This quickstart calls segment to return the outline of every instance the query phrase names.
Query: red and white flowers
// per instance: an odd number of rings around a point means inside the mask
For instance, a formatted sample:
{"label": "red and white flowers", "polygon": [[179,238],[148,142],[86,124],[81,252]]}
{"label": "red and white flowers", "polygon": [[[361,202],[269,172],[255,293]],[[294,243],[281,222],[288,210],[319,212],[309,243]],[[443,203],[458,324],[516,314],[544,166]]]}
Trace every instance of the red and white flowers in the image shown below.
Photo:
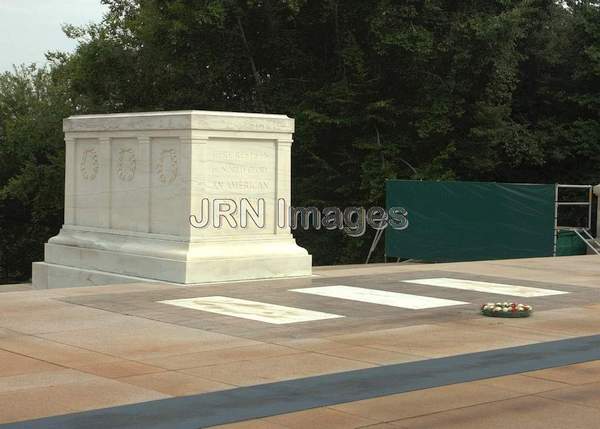
{"label": "red and white flowers", "polygon": [[488,303],[481,306],[481,313],[487,316],[498,317],[525,317],[530,315],[534,307],[526,304],[516,303],[503,302],[501,303]]}

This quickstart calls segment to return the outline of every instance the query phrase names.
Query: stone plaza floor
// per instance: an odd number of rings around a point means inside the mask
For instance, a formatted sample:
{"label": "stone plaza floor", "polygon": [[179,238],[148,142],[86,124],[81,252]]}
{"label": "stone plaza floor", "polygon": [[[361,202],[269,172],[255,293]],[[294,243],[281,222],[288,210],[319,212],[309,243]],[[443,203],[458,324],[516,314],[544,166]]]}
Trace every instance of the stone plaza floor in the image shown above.
{"label": "stone plaza floor", "polygon": [[[0,427],[45,428],[155,428],[432,428],[520,427],[537,428],[596,428],[600,421],[600,256],[585,256],[439,264],[383,264],[315,268],[312,278],[190,286],[159,284],[132,284],[30,291],[27,285],[0,285]],[[481,303],[513,300],[534,305],[534,315],[521,319],[485,318],[478,313]]]}

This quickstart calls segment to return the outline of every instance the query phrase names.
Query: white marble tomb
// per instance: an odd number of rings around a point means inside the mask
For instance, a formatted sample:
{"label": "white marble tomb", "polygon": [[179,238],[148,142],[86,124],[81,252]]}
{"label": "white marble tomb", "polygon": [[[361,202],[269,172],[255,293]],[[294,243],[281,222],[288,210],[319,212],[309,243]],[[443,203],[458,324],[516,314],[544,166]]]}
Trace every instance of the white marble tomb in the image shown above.
{"label": "white marble tomb", "polygon": [[[294,120],[283,115],[198,111],[165,112],[74,116],[64,120],[66,148],[65,219],[61,231],[45,245],[45,261],[33,263],[33,283],[35,288],[48,288],[148,281],[159,281],[186,284],[311,275],[311,255],[296,244],[288,226],[281,226],[276,217],[279,199],[290,205],[290,162]],[[207,202],[224,199],[250,202],[256,210],[259,200],[264,201],[264,217],[243,227],[225,222],[219,228],[211,223],[199,229],[190,223],[190,214],[200,219]]]}

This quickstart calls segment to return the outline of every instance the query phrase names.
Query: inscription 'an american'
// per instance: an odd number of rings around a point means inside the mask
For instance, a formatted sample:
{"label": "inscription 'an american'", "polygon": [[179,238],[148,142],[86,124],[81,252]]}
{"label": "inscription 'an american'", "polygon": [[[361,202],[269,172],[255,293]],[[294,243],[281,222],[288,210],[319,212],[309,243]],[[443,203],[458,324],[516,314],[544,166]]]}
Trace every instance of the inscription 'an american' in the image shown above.
{"label": "inscription 'an american'", "polygon": [[254,150],[250,147],[245,151],[236,150],[228,151],[220,149],[212,151],[209,156],[210,161],[206,180],[206,184],[209,191],[221,193],[225,192],[238,193],[257,193],[262,194],[274,192],[274,173],[273,168],[274,154],[263,150]]}
{"label": "inscription 'an american'", "polygon": [[241,191],[262,191],[262,192],[271,190],[271,183],[264,181],[208,181],[209,185],[216,190]]}

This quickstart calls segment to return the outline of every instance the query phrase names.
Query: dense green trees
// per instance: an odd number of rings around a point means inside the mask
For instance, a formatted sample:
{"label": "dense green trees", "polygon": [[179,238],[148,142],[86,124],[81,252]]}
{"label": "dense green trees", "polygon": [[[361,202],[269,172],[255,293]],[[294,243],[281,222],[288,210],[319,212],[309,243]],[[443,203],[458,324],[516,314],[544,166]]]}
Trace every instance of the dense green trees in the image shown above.
{"label": "dense green trees", "polygon": [[0,279],[27,279],[30,274],[31,262],[43,258],[43,242],[57,232],[62,222],[64,174],[64,144],[62,130],[62,119],[72,113],[71,101],[67,82],[57,70],[53,73],[30,66],[17,69],[12,73],[0,74]]}
{"label": "dense green trees", "polygon": [[[179,109],[234,110],[285,113],[297,119],[294,165],[293,201],[294,205],[338,206],[382,204],[385,178],[411,178],[596,183],[600,178],[597,166],[600,159],[600,1],[509,0],[484,1],[428,0],[318,0],[104,0],[110,10],[103,22],[88,28],[67,28],[68,34],[80,41],[73,55],[53,55],[53,67],[47,71],[23,70],[0,77],[0,203],[2,207],[0,265],[14,274],[26,275],[29,262],[40,256],[41,244],[60,224],[62,174],[61,169],[60,118],[71,112],[110,112]],[[358,261],[364,257],[371,237],[349,238],[332,232],[298,233],[299,240],[321,264]]]}

